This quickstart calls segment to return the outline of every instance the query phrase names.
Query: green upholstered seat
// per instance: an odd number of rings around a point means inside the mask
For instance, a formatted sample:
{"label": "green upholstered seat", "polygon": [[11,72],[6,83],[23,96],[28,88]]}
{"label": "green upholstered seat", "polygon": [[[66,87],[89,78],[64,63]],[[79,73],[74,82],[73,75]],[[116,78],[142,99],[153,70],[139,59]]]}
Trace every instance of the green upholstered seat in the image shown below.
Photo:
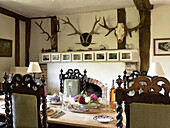
{"label": "green upholstered seat", "polygon": [[5,128],[6,123],[4,122],[0,122],[0,128]]}
{"label": "green upholstered seat", "polygon": [[156,104],[137,103],[136,103],[131,103],[130,106],[130,128],[170,128],[170,105]]}
{"label": "green upholstered seat", "polygon": [[72,85],[71,90],[71,96],[74,97],[79,94],[80,94],[80,80],[78,79],[65,79],[64,82],[64,93],[68,94],[66,95],[69,96],[69,84],[71,84]]}
{"label": "green upholstered seat", "polygon": [[13,93],[12,96],[12,107],[13,123],[13,128],[38,128],[38,123],[37,104],[37,100],[36,96],[32,95],[25,94],[21,94]]}

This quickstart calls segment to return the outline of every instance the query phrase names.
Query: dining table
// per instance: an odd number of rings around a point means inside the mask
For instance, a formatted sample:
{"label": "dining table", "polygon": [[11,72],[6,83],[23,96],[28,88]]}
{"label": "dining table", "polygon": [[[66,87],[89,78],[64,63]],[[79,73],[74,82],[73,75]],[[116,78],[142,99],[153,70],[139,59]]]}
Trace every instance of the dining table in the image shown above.
{"label": "dining table", "polygon": [[[116,118],[117,112],[109,109],[103,110],[107,107],[104,107],[98,108],[93,111],[74,111],[73,109],[69,109],[65,107],[64,108],[62,104],[53,104],[49,103],[47,104],[48,108],[47,112],[48,114],[48,127],[51,128],[56,128],[54,127],[61,128],[77,128],[75,127],[84,128],[116,128],[116,124],[117,120]],[[1,119],[0,121],[4,121],[5,119],[5,117],[4,100],[0,98],[0,119]],[[112,118],[112,120],[106,121],[103,122],[103,121],[96,119],[96,117],[104,117],[102,116]],[[54,115],[58,114],[58,113],[62,112],[63,114],[59,116],[55,117]],[[125,128],[125,123],[122,124],[124,124],[123,127]]]}

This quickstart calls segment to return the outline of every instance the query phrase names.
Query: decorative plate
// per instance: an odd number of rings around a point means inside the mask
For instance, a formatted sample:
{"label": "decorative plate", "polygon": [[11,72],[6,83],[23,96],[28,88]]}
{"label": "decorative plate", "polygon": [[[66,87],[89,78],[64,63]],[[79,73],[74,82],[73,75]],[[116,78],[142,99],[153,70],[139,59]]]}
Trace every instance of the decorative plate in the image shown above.
{"label": "decorative plate", "polygon": [[93,119],[98,121],[99,122],[105,123],[113,121],[115,119],[113,117],[105,115],[100,115],[93,117]]}

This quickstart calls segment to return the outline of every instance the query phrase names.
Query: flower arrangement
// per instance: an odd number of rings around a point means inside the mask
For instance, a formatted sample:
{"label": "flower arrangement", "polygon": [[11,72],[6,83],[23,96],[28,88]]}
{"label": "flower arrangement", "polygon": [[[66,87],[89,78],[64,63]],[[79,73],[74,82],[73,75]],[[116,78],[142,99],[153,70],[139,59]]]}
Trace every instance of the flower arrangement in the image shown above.
{"label": "flower arrangement", "polygon": [[86,92],[84,93],[85,94],[81,93],[78,95],[74,97],[74,101],[80,103],[78,104],[90,105],[91,103],[102,104],[99,102],[99,98],[94,94],[91,94]]}

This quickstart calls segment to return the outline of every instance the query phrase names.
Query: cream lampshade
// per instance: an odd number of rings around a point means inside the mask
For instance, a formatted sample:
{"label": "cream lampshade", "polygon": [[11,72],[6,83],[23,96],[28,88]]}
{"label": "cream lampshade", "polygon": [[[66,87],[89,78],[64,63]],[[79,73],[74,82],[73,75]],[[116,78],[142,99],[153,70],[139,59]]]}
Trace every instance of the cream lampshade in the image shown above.
{"label": "cream lampshade", "polygon": [[148,71],[148,75],[153,76],[165,76],[165,75],[162,65],[158,62],[152,62],[151,64],[150,62],[150,67]]}
{"label": "cream lampshade", "polygon": [[28,73],[33,73],[33,78],[35,81],[35,74],[37,73],[41,73],[42,71],[41,70],[38,62],[30,62],[27,72]]}

